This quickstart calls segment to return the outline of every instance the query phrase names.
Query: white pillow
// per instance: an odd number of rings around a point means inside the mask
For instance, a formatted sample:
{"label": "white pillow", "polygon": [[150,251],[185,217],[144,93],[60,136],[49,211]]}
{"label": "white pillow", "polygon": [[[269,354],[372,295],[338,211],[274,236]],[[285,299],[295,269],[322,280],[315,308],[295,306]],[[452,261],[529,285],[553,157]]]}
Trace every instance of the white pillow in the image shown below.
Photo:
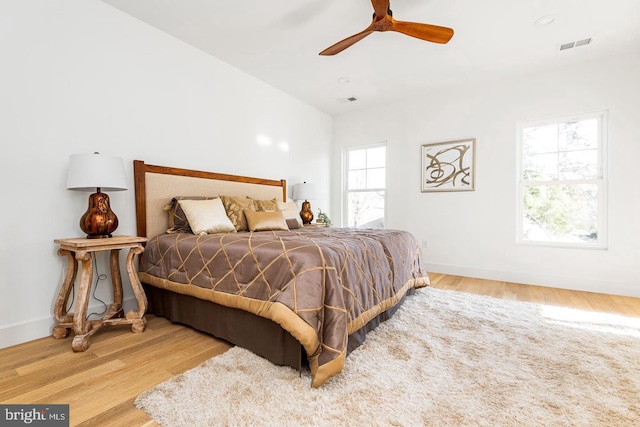
{"label": "white pillow", "polygon": [[224,232],[235,232],[236,230],[233,224],[228,217],[221,199],[216,198],[209,200],[179,200],[178,202],[185,213],[188,222],[194,234],[208,234]]}
{"label": "white pillow", "polygon": [[276,203],[278,211],[282,211],[283,216],[285,220],[290,219],[296,219],[299,225],[302,227],[303,223],[299,213],[299,210],[295,202],[293,201],[284,202],[277,200]]}

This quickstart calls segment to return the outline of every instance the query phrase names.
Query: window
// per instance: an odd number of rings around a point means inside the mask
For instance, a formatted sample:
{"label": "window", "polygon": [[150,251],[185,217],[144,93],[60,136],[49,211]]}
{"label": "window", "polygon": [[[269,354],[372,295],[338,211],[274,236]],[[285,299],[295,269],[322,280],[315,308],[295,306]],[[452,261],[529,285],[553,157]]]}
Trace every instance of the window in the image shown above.
{"label": "window", "polygon": [[385,228],[385,197],[386,175],[386,146],[378,144],[373,146],[345,149],[345,178],[344,205],[343,217],[348,227],[365,228]]}
{"label": "window", "polygon": [[568,117],[553,118],[540,122],[520,123],[519,128],[519,160],[518,241],[522,243],[536,243],[560,246],[605,248],[606,201],[606,169],[605,165],[607,117],[605,112]]}

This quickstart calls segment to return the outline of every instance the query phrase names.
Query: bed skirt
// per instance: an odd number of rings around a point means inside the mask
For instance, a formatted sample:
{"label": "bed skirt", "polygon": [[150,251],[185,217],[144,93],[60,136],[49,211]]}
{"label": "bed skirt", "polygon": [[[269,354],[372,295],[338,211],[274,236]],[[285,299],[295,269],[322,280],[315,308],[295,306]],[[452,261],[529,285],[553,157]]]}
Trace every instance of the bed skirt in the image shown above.
{"label": "bed skirt", "polygon": [[[176,323],[184,324],[251,351],[278,365],[289,366],[300,371],[307,362],[306,354],[301,344],[288,332],[275,322],[242,310],[225,306],[190,296],[173,292],[142,283],[149,303],[147,313],[166,318]],[[401,305],[406,297],[416,291],[411,287],[398,304],[369,321],[365,326],[348,337],[347,354],[364,342],[367,333],[392,316]]]}

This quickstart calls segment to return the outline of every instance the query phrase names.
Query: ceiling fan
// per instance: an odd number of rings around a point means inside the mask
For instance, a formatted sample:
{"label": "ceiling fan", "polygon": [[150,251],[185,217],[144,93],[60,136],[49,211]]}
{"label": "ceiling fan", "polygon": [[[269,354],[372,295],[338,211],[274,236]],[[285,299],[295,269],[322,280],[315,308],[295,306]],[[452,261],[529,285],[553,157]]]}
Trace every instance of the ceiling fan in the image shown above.
{"label": "ceiling fan", "polygon": [[320,55],[334,55],[353,45],[367,36],[376,31],[395,31],[423,40],[443,44],[447,43],[452,37],[454,32],[452,28],[443,27],[427,24],[399,21],[395,20],[390,9],[390,0],[371,0],[374,11],[373,20],[369,26],[363,31],[338,42],[321,52]]}

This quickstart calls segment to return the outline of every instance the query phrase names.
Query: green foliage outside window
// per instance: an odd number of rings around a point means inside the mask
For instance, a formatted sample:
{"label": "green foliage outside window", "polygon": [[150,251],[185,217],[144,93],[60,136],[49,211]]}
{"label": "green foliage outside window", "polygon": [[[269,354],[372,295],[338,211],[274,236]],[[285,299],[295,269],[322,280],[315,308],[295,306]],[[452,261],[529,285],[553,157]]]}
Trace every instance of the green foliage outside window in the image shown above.
{"label": "green foliage outside window", "polygon": [[563,121],[559,120],[522,128],[522,193],[523,197],[522,238],[527,241],[598,244],[600,237],[598,227],[602,194],[601,137],[601,116]]}

